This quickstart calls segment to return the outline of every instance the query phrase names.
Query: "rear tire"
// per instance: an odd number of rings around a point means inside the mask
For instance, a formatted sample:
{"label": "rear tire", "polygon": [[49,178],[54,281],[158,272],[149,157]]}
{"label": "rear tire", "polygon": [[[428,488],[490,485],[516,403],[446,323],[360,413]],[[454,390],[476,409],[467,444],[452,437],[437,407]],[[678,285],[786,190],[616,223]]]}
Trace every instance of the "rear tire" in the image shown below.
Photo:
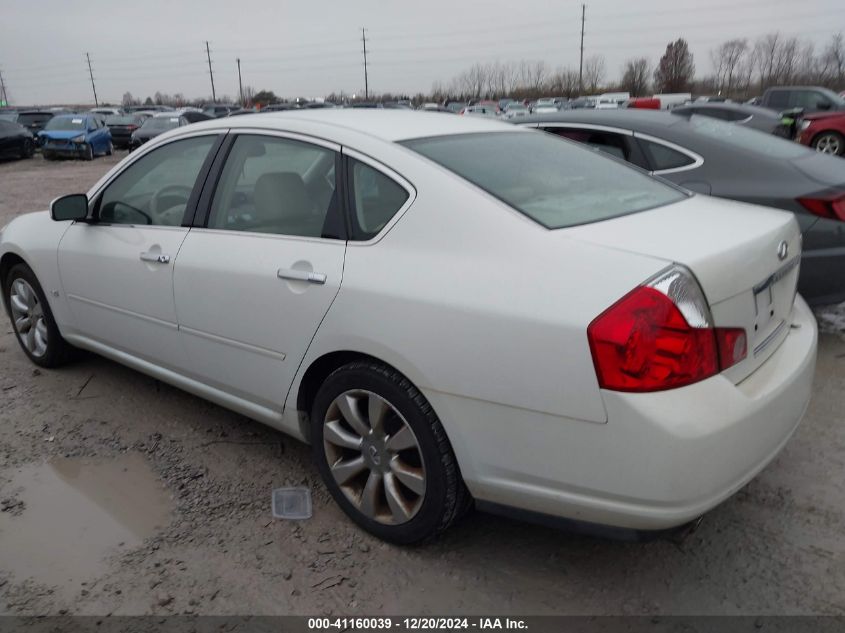
{"label": "rear tire", "polygon": [[33,271],[25,263],[13,266],[3,281],[3,298],[7,311],[11,315],[13,330],[22,349],[34,364],[47,368],[53,368],[65,364],[72,356],[73,348],[61,336],[44,293]]}
{"label": "rear tire", "polygon": [[819,134],[813,139],[811,145],[817,152],[833,155],[841,156],[845,155],[845,136],[833,131],[827,131]]}
{"label": "rear tire", "polygon": [[26,138],[23,142],[21,149],[21,158],[24,159],[32,158],[35,152],[35,148],[33,142]]}
{"label": "rear tire", "polygon": [[399,544],[411,544],[435,538],[450,527],[471,505],[471,497],[463,482],[454,453],[442,425],[425,397],[403,376],[394,370],[375,361],[359,361],[345,365],[330,374],[318,391],[311,412],[311,438],[313,455],[323,479],[335,500],[349,517],[363,529],[384,540]]}

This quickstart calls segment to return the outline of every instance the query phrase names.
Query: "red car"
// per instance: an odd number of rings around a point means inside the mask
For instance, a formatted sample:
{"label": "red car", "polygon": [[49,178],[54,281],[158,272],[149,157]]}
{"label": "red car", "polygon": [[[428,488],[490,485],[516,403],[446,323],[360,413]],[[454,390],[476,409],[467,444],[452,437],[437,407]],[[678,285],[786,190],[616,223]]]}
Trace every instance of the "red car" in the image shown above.
{"label": "red car", "polygon": [[819,152],[841,156],[845,155],[845,112],[819,112],[805,115],[799,125],[799,134],[798,139],[801,143],[814,148]]}

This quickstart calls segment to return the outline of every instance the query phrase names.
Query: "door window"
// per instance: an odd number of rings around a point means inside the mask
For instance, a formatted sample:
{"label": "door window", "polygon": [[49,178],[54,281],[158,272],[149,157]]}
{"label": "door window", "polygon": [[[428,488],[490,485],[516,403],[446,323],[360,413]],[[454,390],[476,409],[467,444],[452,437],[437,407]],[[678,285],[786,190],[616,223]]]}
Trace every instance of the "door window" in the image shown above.
{"label": "door window", "polygon": [[776,109],[784,109],[789,107],[790,95],[790,91],[786,90],[770,90],[767,101],[767,106]]}
{"label": "door window", "polygon": [[407,190],[383,173],[358,160],[350,159],[350,169],[352,192],[353,240],[369,240],[383,229],[409,198]]}
{"label": "door window", "polygon": [[221,174],[218,186],[213,198],[208,228],[319,238],[344,238],[341,209],[336,191],[335,172],[337,153],[329,149],[295,140],[259,135],[241,135],[234,142]]}
{"label": "door window", "polygon": [[181,224],[197,177],[207,156],[217,137],[210,135],[175,141],[150,152],[126,168],[104,191],[99,201],[99,220],[111,224],[127,224],[177,226]]}

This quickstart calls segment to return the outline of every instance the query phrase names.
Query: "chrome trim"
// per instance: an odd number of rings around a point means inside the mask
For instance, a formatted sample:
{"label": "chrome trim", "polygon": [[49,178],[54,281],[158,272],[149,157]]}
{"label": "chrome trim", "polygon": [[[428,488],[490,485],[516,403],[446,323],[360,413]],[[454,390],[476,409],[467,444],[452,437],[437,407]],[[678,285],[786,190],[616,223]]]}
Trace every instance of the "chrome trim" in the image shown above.
{"label": "chrome trim", "polygon": [[753,353],[755,357],[764,350],[775,340],[786,324],[786,320],[782,320],[774,330],[760,343],[754,348]]}
{"label": "chrome trim", "polygon": [[772,286],[775,283],[782,279],[795,267],[799,265],[800,261],[800,256],[794,258],[781,267],[764,280],[752,288],[755,297]]}

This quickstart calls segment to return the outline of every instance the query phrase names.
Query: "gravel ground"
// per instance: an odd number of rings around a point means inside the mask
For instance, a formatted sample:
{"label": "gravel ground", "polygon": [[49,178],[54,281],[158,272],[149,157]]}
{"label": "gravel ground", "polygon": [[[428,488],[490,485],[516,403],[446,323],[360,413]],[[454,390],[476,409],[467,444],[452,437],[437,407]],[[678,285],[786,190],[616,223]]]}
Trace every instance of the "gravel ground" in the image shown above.
{"label": "gravel ground", "polygon": [[[818,312],[823,328],[814,394],[805,420],[784,452],[743,491],[707,515],[698,530],[684,539],[631,544],[582,537],[474,513],[441,540],[421,549],[386,546],[355,528],[334,505],[310,461],[308,448],[270,429],[91,354],[58,371],[38,371],[24,358],[4,317],[0,337],[0,614],[356,614],[444,613],[557,614],[845,614],[845,406],[845,310],[842,306]],[[45,208],[55,195],[85,190],[121,156],[87,162],[44,163],[41,158],[0,164],[0,226],[19,213]],[[308,485],[314,496],[314,518],[301,523],[271,518],[270,493],[274,487]]]}

